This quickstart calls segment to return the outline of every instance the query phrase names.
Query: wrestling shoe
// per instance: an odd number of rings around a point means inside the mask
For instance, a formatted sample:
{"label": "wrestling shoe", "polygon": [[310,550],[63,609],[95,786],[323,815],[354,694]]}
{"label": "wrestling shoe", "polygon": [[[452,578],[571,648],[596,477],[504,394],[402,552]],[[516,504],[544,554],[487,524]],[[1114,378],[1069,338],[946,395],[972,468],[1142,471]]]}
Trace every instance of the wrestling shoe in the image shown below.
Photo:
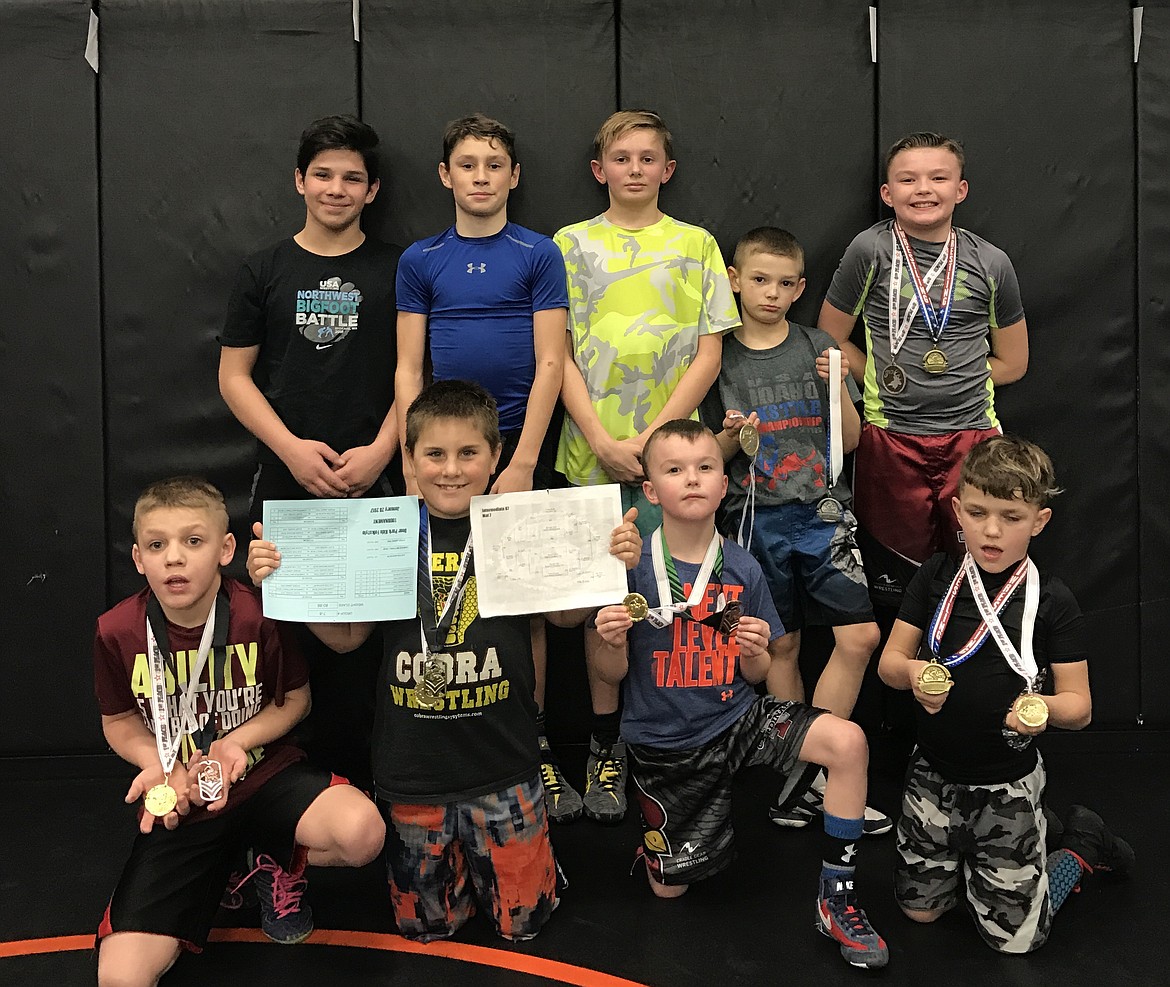
{"label": "wrestling shoe", "polygon": [[769,819],[778,826],[789,828],[803,828],[815,819],[816,815],[822,811],[822,800],[819,794],[810,790],[806,790],[791,804],[786,807],[782,802],[770,807],[768,811]]}
{"label": "wrestling shoe", "polygon": [[254,883],[249,879],[251,875],[247,875],[240,871],[233,871],[229,878],[220,902],[220,907],[226,910],[234,911],[249,907],[255,906],[258,902]]}
{"label": "wrestling shoe", "polygon": [[1090,873],[1105,872],[1121,876],[1127,875],[1134,865],[1135,855],[1131,845],[1110,832],[1098,814],[1082,806],[1072,805],[1065,821],[1062,848],[1071,851],[1089,868]]}
{"label": "wrestling shoe", "polygon": [[871,926],[864,912],[858,905],[851,877],[822,878],[817,910],[817,927],[822,934],[836,941],[843,957],[850,965],[863,968],[880,968],[888,964],[888,950],[884,941]]}
{"label": "wrestling shoe", "polygon": [[302,942],[312,933],[314,928],[311,908],[301,900],[308,883],[302,875],[294,875],[287,872],[267,854],[257,854],[256,865],[249,877],[255,881],[260,907],[261,929],[269,939],[280,944],[291,945]]}
{"label": "wrestling shoe", "polygon": [[541,759],[540,774],[544,789],[548,816],[551,821],[557,823],[569,823],[579,818],[583,811],[583,803],[581,797],[566,780],[554,759],[547,739],[541,735],[539,742]]}
{"label": "wrestling shoe", "polygon": [[611,747],[601,747],[595,737],[591,739],[586,771],[586,789],[583,800],[584,813],[589,818],[602,823],[616,823],[621,821],[627,810],[626,785],[626,771],[627,759],[625,743],[619,739]]}
{"label": "wrestling shoe", "polygon": [[[808,787],[797,798],[792,797],[799,788],[794,788],[790,794],[784,789],[777,804],[768,809],[769,819],[778,826],[789,828],[803,828],[823,811],[823,795],[825,780],[823,772],[818,772]],[[893,822],[889,816],[874,808],[866,805],[863,820],[863,834],[867,836],[881,835],[892,830]],[[785,804],[786,797],[789,803]]]}

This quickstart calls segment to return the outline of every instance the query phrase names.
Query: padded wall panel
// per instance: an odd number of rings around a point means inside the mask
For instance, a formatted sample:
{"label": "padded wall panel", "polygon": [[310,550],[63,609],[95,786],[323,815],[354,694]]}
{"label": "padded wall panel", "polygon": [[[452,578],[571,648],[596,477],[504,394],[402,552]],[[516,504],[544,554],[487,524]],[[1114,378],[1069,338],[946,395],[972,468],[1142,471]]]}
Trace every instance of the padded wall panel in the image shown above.
{"label": "padded wall panel", "polygon": [[1170,156],[1170,4],[1167,0],[1145,4],[1137,79],[1138,169],[1139,181],[1138,270],[1139,274],[1138,311],[1139,397],[1138,416],[1141,523],[1141,714],[1146,727],[1170,727],[1170,667],[1165,658],[1166,641],[1170,641],[1170,569],[1165,562],[1170,555],[1170,514],[1165,505],[1170,482],[1170,345],[1170,178],[1166,168]]}
{"label": "padded wall panel", "polygon": [[1055,502],[1053,522],[1036,544],[1035,557],[1069,582],[1087,616],[1088,644],[1098,659],[1094,719],[1098,726],[1130,726],[1135,721],[1138,679],[1135,286],[1133,79],[1130,7],[1124,0],[1083,0],[1073,17],[1059,0],[1007,0],[951,6],[918,0],[884,0],[879,9],[879,134],[882,148],[911,130],[936,130],[963,139],[968,157],[969,199],[959,207],[956,220],[1008,251],[1019,276],[1029,328],[1031,355],[1027,377],[999,393],[998,408],[1004,427],[1040,442],[1052,455],[1066,493]]}
{"label": "padded wall panel", "polygon": [[623,0],[620,7],[621,107],[648,108],[661,114],[672,131],[678,168],[661,195],[664,212],[705,227],[715,235],[729,261],[737,238],[756,225],[776,225],[791,231],[805,246],[808,287],[793,309],[793,318],[814,325],[824,294],[844,247],[857,232],[874,221],[877,197],[873,159],[874,119],[874,82],[866,5],[818,0],[797,4],[762,2],[737,4],[732,15],[724,5],[682,0],[671,5],[669,17],[655,0]]}
{"label": "padded wall panel", "polygon": [[424,4],[395,0],[365,0],[362,4],[362,116],[379,131],[387,148],[387,174],[373,213],[384,238],[406,245],[448,227],[455,218],[451,193],[440,184],[436,169],[442,155],[442,135],[447,121],[479,111],[499,119],[516,132],[522,180],[509,199],[508,218],[550,236],[557,228],[603,211],[604,202],[589,171],[592,137],[599,123],[614,110],[615,78],[613,10],[612,0],[513,0],[478,13],[463,0],[437,0]]}
{"label": "padded wall panel", "polygon": [[21,698],[0,721],[0,755],[67,752],[95,748],[100,740],[92,689],[91,660],[93,619],[105,606],[105,531],[102,454],[102,380],[98,252],[94,73],[84,59],[89,16],[89,0],[6,0],[0,3],[0,108],[0,173],[0,210],[5,218],[0,243],[0,390],[6,403],[7,425],[0,434],[0,542],[3,546],[0,622],[6,695]]}
{"label": "padded wall panel", "polygon": [[292,184],[300,130],[320,115],[357,111],[356,59],[350,0],[104,0],[101,11],[101,76],[102,248],[105,288],[111,595],[119,598],[142,584],[129,560],[131,510],[138,491],[150,480],[180,472],[201,472],[225,489],[239,535],[245,512],[255,445],[220,400],[217,384],[218,346],[215,341],[238,266],[244,255],[302,228],[305,209]]}

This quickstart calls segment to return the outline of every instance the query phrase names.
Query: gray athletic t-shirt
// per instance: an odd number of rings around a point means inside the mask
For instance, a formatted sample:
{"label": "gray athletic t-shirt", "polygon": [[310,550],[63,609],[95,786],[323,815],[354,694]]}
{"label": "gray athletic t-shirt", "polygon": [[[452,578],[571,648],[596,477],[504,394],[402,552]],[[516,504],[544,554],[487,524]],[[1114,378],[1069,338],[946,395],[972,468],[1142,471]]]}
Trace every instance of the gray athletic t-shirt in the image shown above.
{"label": "gray athletic t-shirt", "polygon": [[[759,417],[760,448],[755,458],[756,507],[795,503],[814,503],[826,496],[827,471],[825,463],[828,386],[815,371],[816,356],[837,343],[825,332],[789,322],[789,336],[779,345],[763,350],[749,349],[730,333],[724,339],[722,366],[717,383],[711,388],[700,409],[701,420],[716,432],[721,430],[726,410],[735,409],[747,415],[754,411]],[[750,460],[741,450],[727,465],[729,480],[724,509],[729,517],[737,517],[743,508],[750,479]],[[848,504],[851,495],[843,477],[837,477],[832,496]],[[856,402],[861,396],[851,376],[847,376],[842,401]]]}
{"label": "gray athletic t-shirt", "polygon": [[[846,250],[827,293],[827,300],[837,309],[863,318],[868,359],[864,383],[864,420],[895,432],[919,435],[945,434],[965,429],[998,427],[988,361],[990,329],[1009,326],[1024,318],[1018,282],[1010,260],[1003,251],[967,230],[957,229],[956,283],[951,315],[939,342],[948,362],[946,373],[930,374],[922,365],[923,356],[934,346],[920,310],[896,359],[906,376],[905,389],[895,395],[882,385],[882,374],[892,362],[889,320],[889,281],[892,270],[892,220],[886,220],[857,235]],[[945,247],[945,243],[931,243],[908,238],[923,277]],[[907,266],[903,263],[899,307],[900,319],[914,295],[914,286]],[[943,274],[938,275],[929,293],[937,311],[943,288]]]}

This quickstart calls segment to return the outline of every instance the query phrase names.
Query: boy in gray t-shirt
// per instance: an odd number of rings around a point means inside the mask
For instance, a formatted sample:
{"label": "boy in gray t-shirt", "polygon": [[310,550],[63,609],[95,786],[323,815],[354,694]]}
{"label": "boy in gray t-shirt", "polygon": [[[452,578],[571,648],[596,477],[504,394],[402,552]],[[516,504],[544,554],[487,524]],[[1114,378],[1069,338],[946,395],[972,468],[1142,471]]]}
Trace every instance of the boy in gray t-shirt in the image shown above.
{"label": "boy in gray t-shirt", "polygon": [[[787,311],[804,290],[803,250],[790,232],[763,226],[744,235],[737,246],[729,280],[741,299],[742,326],[725,339],[721,373],[700,408],[701,419],[715,432],[726,461],[729,479],[722,520],[725,535],[736,536],[761,564],[786,633],[770,645],[772,658],[766,681],[769,692],[779,698],[805,701],[798,663],[802,627],[808,610],[833,627],[835,647],[812,694],[812,703],[848,720],[856,701],[866,666],[880,638],[856,544],[850,492],[843,476],[833,476],[827,441],[832,414],[829,401],[829,353],[836,345],[828,333],[788,322]],[[803,785],[789,786],[770,815],[781,826],[804,826],[819,808],[823,779],[806,778]],[[861,397],[842,356],[842,389],[847,395],[836,410],[844,453],[856,448],[861,425],[854,402]],[[873,834],[887,831],[892,825],[885,815],[867,808],[865,832]]]}

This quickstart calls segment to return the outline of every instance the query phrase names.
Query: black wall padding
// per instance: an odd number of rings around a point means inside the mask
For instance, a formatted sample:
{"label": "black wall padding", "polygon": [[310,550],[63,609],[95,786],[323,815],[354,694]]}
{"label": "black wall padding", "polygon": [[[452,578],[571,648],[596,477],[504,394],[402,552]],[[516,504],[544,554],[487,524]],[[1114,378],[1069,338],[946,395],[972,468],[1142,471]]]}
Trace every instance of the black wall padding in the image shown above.
{"label": "black wall padding", "polygon": [[89,0],[8,0],[0,5],[0,172],[0,210],[5,218],[0,245],[0,290],[5,323],[0,333],[0,392],[4,397],[7,422],[0,436],[0,543],[3,547],[0,623],[6,696],[22,699],[0,720],[0,754],[52,753],[92,749],[99,743],[90,660],[94,616],[105,606],[105,540],[102,445],[102,371],[100,346],[94,76],[84,57],[89,18]]}
{"label": "black wall padding", "polygon": [[1170,188],[1170,101],[1170,3],[1145,4],[1137,79],[1137,101],[1139,199],[1138,252],[1139,454],[1142,544],[1141,567],[1141,711],[1146,726],[1166,728],[1170,723],[1170,711],[1165,698],[1170,695],[1170,667],[1165,658],[1166,641],[1170,641],[1170,567],[1167,562],[1170,539],[1170,512],[1166,508],[1170,466],[1170,347]]}
{"label": "black wall padding", "polygon": [[212,5],[194,0],[104,0],[102,5],[100,101],[108,443],[109,449],[110,593],[117,599],[142,585],[129,560],[131,512],[136,495],[148,481],[181,472],[202,472],[228,492],[238,537],[243,530],[254,445],[220,400],[217,384],[218,334],[237,267],[246,254],[302,228],[305,208],[292,183],[299,133],[309,121],[324,114],[357,111],[356,60],[350,0],[220,0]]}
{"label": "black wall padding", "polygon": [[620,6],[621,107],[646,108],[661,114],[671,129],[678,168],[661,195],[663,210],[679,219],[705,227],[716,236],[729,262],[736,240],[754,226],[775,225],[791,231],[805,247],[807,288],[791,312],[795,320],[814,325],[822,298],[845,246],[856,233],[875,221],[876,175],[873,160],[874,118],[874,69],[870,58],[867,5],[815,0],[800,4],[744,4],[732,15],[724,5],[685,0],[670,5],[669,17],[655,0],[623,0]]}
{"label": "black wall padding", "polygon": [[387,147],[388,174],[373,213],[383,236],[404,246],[438,232],[454,222],[452,193],[441,185],[436,170],[442,155],[442,137],[447,121],[479,111],[499,119],[516,132],[522,180],[509,199],[509,219],[551,236],[559,227],[603,212],[607,200],[589,171],[593,135],[601,121],[615,109],[614,29],[612,0],[514,0],[477,11],[461,0],[437,0],[423,4],[401,0],[364,0],[361,7],[363,118],[377,129]]}
{"label": "black wall padding", "polygon": [[1020,278],[1032,350],[1027,377],[996,395],[1003,427],[1038,441],[1053,456],[1065,493],[1054,502],[1054,520],[1035,544],[1035,558],[1069,583],[1086,614],[1087,638],[1094,659],[1094,719],[1099,725],[1132,726],[1138,709],[1136,413],[1134,153],[1131,13],[1124,0],[1083,0],[1072,18],[1053,0],[950,5],[914,0],[884,0],[879,7],[879,134],[882,148],[911,130],[938,130],[965,141],[970,195],[956,220],[1007,251]]}

